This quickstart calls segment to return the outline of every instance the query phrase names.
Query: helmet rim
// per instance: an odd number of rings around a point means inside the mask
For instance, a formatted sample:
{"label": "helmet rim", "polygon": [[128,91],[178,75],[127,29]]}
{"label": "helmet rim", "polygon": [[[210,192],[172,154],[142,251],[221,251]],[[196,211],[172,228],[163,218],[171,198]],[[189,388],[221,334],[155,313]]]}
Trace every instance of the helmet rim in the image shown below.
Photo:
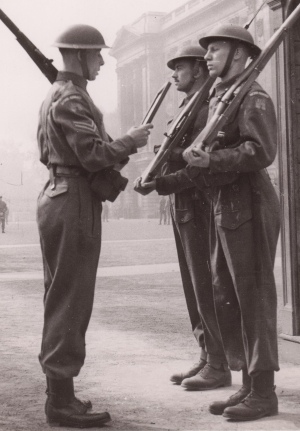
{"label": "helmet rim", "polygon": [[205,36],[199,39],[199,44],[205,49],[207,49],[209,44],[213,41],[220,40],[227,40],[231,41],[233,40],[237,40],[246,45],[251,49],[253,55],[257,56],[261,53],[261,49],[256,45],[250,32],[249,32],[244,28],[240,26],[234,25],[225,25],[223,24],[218,26],[213,29]]}
{"label": "helmet rim", "polygon": [[94,49],[111,48],[107,46],[103,37],[99,30],[94,27],[88,25],[82,24],[78,24],[69,27],[57,37],[52,46],[59,48],[76,49],[88,50],[89,49]]}
{"label": "helmet rim", "polygon": [[176,60],[185,59],[193,59],[205,62],[204,57],[206,54],[206,50],[201,47],[202,46],[195,45],[179,49],[176,53],[174,57],[173,57],[167,61],[167,65],[170,69],[175,70],[175,64]]}

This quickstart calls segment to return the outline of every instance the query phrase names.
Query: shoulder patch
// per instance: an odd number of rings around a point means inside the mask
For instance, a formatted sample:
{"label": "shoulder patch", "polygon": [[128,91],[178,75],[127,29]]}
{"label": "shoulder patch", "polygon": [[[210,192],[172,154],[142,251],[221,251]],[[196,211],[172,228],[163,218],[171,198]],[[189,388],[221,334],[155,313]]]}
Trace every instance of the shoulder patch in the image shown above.
{"label": "shoulder patch", "polygon": [[258,109],[262,110],[266,110],[266,100],[262,98],[260,98],[255,101],[255,107]]}
{"label": "shoulder patch", "polygon": [[68,102],[71,101],[78,101],[80,100],[81,102],[82,98],[81,95],[77,94],[74,94],[67,96],[63,98],[62,97],[61,104],[63,105]]}
{"label": "shoulder patch", "polygon": [[80,113],[85,111],[84,102],[84,100],[80,94],[74,94],[66,96],[60,100],[60,103],[62,106],[67,105],[67,109],[75,113]]}
{"label": "shoulder patch", "polygon": [[261,110],[266,110],[267,100],[270,99],[270,96],[266,93],[262,91],[257,90],[252,92],[248,95],[251,97],[256,96],[254,100],[253,100],[255,108]]}

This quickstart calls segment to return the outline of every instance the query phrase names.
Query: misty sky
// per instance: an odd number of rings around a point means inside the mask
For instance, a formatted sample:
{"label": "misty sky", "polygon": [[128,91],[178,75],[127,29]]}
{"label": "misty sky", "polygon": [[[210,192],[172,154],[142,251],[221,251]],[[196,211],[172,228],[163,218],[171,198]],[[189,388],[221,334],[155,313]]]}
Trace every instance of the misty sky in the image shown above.
{"label": "misty sky", "polygon": [[[19,28],[49,58],[54,59],[55,66],[59,69],[61,64],[58,50],[50,46],[58,34],[70,25],[81,23],[88,24],[96,27],[103,33],[106,42],[110,47],[115,39],[117,31],[124,25],[130,24],[142,14],[148,11],[161,11],[168,12],[187,2],[184,0],[0,0],[0,7]],[[35,65],[4,24],[0,20],[1,61],[0,78],[1,92],[0,123],[0,142],[4,139],[27,142],[35,140],[38,110],[49,88],[50,84]],[[108,55],[108,50],[103,50],[105,63],[96,82],[89,83],[89,91],[98,106],[107,111],[113,111],[117,103],[117,90],[115,68],[115,59]]]}

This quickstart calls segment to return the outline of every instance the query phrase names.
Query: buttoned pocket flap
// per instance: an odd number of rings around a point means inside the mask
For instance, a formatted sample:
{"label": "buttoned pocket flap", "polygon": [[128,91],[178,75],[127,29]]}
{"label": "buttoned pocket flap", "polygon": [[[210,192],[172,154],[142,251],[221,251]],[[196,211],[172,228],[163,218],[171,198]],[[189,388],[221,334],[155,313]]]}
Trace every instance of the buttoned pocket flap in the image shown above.
{"label": "buttoned pocket flap", "polygon": [[51,189],[51,187],[49,187],[45,190],[45,194],[49,197],[53,198],[62,194],[66,193],[68,190],[68,184],[64,183],[62,184],[57,184],[55,187],[55,189]]}
{"label": "buttoned pocket flap", "polygon": [[251,210],[247,209],[247,210],[236,211],[219,213],[220,214],[215,215],[215,220],[217,224],[218,225],[224,228],[231,229],[233,230],[236,229],[243,224],[248,221],[252,219],[252,214]]}
{"label": "buttoned pocket flap", "polygon": [[182,209],[176,209],[175,212],[175,219],[176,223],[180,224],[185,223],[193,219],[194,218],[194,214],[193,211],[185,209],[181,210]]}

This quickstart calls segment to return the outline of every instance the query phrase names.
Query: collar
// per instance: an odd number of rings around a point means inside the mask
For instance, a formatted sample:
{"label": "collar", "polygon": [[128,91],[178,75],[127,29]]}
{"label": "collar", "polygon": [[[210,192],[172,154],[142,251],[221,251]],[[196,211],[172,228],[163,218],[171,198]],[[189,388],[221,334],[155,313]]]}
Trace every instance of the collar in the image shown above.
{"label": "collar", "polygon": [[187,105],[190,100],[191,100],[195,93],[195,91],[192,95],[191,93],[190,95],[185,97],[181,102],[179,106],[179,108],[183,108],[182,107]]}
{"label": "collar", "polygon": [[87,80],[83,77],[74,73],[65,71],[59,71],[57,75],[56,81],[72,81],[74,85],[75,85],[82,88],[82,89],[86,90],[87,84]]}
{"label": "collar", "polygon": [[231,86],[236,80],[237,79],[239,75],[237,75],[233,77],[226,81],[219,82],[215,87],[213,91],[211,96],[218,96],[223,93],[224,94]]}

